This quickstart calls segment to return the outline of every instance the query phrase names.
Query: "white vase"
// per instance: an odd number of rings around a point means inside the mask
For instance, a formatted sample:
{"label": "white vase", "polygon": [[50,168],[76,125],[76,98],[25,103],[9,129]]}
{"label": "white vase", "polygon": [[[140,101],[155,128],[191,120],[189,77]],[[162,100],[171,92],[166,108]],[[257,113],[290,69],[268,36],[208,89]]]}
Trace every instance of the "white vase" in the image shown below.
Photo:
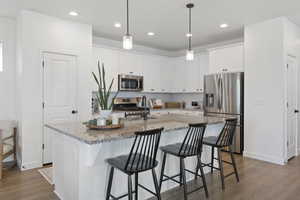
{"label": "white vase", "polygon": [[100,117],[105,118],[107,118],[111,115],[112,111],[113,110],[100,110]]}

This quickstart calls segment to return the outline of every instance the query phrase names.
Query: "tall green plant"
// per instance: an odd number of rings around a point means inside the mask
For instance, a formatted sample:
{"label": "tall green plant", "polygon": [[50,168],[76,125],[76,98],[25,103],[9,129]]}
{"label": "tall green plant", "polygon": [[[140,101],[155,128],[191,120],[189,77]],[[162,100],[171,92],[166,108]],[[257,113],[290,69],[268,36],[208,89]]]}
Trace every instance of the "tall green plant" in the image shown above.
{"label": "tall green plant", "polygon": [[98,78],[94,72],[92,72],[92,74],[98,86],[97,98],[99,106],[100,106],[101,110],[108,110],[112,109],[113,102],[116,97],[118,94],[118,92],[116,93],[111,102],[109,102],[109,98],[111,94],[112,84],[113,86],[114,80],[115,79],[112,79],[109,85],[108,90],[107,88],[107,84],[106,84],[104,63],[102,63],[102,67],[101,69],[100,62],[98,61]]}

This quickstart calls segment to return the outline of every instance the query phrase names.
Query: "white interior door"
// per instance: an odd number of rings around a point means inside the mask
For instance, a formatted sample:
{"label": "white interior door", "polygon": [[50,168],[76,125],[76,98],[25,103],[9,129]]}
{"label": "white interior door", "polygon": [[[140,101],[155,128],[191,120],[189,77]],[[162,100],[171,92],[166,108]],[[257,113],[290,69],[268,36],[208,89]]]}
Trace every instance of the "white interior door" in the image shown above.
{"label": "white interior door", "polygon": [[295,156],[296,155],[297,145],[296,140],[297,142],[297,115],[298,111],[297,104],[297,64],[296,59],[291,57],[288,57],[287,72],[287,159],[289,159]]}
{"label": "white interior door", "polygon": [[[44,124],[50,124],[63,122],[74,121],[78,120],[77,117],[77,101],[76,103],[77,95],[77,65],[75,56],[64,55],[51,53],[44,53],[43,57],[44,73]],[[43,157],[43,164],[52,163],[52,139],[53,131],[47,128],[44,128],[43,135],[44,144]]]}

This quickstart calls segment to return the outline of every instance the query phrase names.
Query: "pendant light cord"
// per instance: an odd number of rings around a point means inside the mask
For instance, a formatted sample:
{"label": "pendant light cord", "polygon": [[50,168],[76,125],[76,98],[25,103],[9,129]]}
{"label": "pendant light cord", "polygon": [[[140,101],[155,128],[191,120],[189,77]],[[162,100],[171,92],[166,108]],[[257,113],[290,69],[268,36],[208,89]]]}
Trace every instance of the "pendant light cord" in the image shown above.
{"label": "pendant light cord", "polygon": [[191,33],[192,29],[191,24],[191,8],[189,8],[189,35],[190,33],[189,40],[189,47],[188,47],[190,51],[191,49],[191,44],[192,40],[191,42],[192,38],[192,33],[191,35],[192,31]]}
{"label": "pendant light cord", "polygon": [[129,0],[127,0],[127,30],[126,35],[129,35]]}

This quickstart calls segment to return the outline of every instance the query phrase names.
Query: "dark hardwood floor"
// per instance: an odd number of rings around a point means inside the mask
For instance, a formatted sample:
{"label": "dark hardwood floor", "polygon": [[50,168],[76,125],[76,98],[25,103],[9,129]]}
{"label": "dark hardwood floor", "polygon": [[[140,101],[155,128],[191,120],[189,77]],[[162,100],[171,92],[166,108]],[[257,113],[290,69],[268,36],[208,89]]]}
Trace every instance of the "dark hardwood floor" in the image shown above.
{"label": "dark hardwood floor", "polygon": [[[287,166],[281,166],[268,163],[251,159],[244,158],[240,156],[236,156],[240,177],[240,182],[237,184],[234,176],[227,178],[225,182],[226,187],[225,191],[222,191],[219,177],[217,172],[213,175],[208,174],[206,177],[208,185],[210,200],[293,200],[300,199],[300,157],[297,157],[291,160]],[[23,172],[20,172],[16,169],[8,171],[4,171],[4,179],[0,181],[0,200],[59,200],[53,192],[53,189],[36,170],[31,170]],[[181,188],[176,188],[172,190],[162,194],[162,200],[183,200],[183,193]],[[189,195],[189,200],[193,200],[206,199],[203,191],[202,190]],[[192,181],[189,186],[191,190],[196,184]],[[225,167],[225,172],[231,172],[230,167]]]}

